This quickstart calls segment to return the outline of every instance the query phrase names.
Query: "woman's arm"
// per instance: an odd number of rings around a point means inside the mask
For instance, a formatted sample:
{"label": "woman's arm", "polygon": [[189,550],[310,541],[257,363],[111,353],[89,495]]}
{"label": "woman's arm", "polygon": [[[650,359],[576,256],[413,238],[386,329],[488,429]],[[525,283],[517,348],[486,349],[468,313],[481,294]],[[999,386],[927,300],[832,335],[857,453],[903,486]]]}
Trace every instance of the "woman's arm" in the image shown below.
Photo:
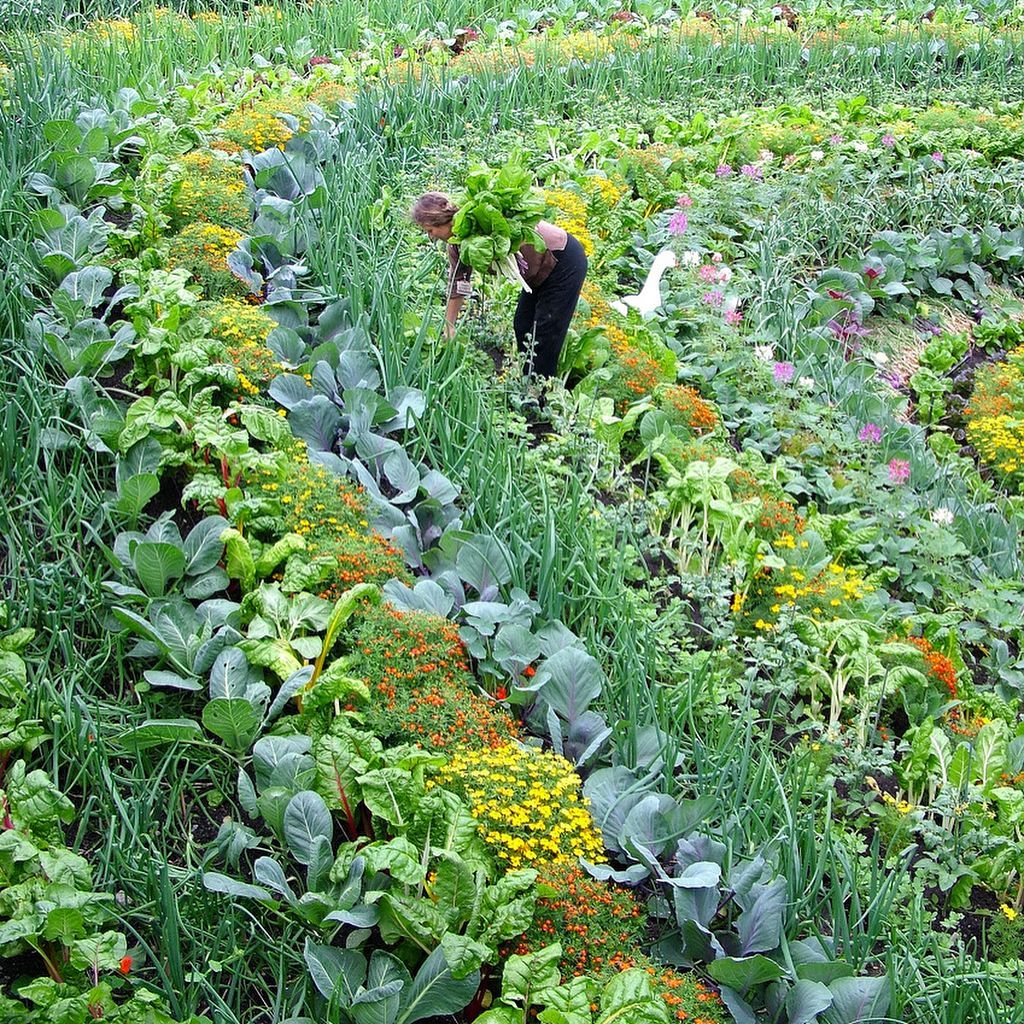
{"label": "woman's arm", "polygon": [[449,298],[446,309],[446,321],[444,329],[444,338],[450,338],[454,337],[456,320],[460,314],[465,302],[465,296],[457,295]]}
{"label": "woman's arm", "polygon": [[449,267],[448,296],[444,334],[445,339],[454,337],[456,320],[459,316],[467,298],[471,292],[471,268],[460,261],[457,247],[449,243],[448,248]]}

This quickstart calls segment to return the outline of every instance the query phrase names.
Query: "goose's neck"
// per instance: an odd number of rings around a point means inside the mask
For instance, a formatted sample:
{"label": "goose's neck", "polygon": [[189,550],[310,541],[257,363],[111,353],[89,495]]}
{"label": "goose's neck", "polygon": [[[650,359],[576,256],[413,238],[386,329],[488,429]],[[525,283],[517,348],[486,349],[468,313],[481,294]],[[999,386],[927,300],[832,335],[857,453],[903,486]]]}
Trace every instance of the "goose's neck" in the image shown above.
{"label": "goose's neck", "polygon": [[662,261],[655,261],[641,290],[640,295],[647,298],[656,293],[660,293],[660,281],[663,274],[669,265]]}

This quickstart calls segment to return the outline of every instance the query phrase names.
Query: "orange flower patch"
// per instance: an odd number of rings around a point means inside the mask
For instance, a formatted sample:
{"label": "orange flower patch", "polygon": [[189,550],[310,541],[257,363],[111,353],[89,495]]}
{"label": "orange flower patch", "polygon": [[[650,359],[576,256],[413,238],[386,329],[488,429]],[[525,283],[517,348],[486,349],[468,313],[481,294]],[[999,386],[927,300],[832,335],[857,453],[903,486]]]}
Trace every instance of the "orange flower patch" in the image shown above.
{"label": "orange flower patch", "polygon": [[564,950],[559,969],[564,977],[588,975],[601,980],[616,972],[615,959],[625,950],[632,949],[641,941],[646,924],[646,915],[629,889],[594,879],[572,862],[562,861],[544,867],[538,880],[541,886],[555,891],[553,895],[539,897],[533,922],[528,930],[505,949],[503,955],[525,955],[558,941]]}
{"label": "orange flower patch", "polygon": [[716,409],[708,402],[692,387],[676,385],[670,385],[660,389],[658,393],[660,407],[669,415],[673,425],[685,427],[688,431],[698,435],[712,432],[719,426],[720,420]]}
{"label": "orange flower patch", "polygon": [[402,613],[386,605],[367,609],[357,628],[352,645],[361,658],[355,672],[363,677],[373,697],[369,708],[351,708],[363,713],[366,726],[386,742],[414,742],[429,750],[492,748],[503,746],[518,735],[516,722],[475,692],[475,681],[457,627],[447,619],[419,612]]}

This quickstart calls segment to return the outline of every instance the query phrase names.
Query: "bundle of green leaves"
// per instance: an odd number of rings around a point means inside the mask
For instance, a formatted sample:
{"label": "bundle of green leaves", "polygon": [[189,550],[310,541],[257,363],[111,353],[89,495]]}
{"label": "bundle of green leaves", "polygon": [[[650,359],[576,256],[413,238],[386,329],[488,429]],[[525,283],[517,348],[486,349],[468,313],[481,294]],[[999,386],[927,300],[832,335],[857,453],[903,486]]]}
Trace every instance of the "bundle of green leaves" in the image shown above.
{"label": "bundle of green leaves", "polygon": [[461,261],[481,273],[496,269],[529,290],[518,271],[515,254],[523,244],[529,244],[542,251],[545,245],[535,228],[546,210],[546,201],[534,185],[534,176],[517,158],[513,158],[497,171],[485,165],[474,168],[467,177],[465,191],[452,224],[452,243],[458,246]]}

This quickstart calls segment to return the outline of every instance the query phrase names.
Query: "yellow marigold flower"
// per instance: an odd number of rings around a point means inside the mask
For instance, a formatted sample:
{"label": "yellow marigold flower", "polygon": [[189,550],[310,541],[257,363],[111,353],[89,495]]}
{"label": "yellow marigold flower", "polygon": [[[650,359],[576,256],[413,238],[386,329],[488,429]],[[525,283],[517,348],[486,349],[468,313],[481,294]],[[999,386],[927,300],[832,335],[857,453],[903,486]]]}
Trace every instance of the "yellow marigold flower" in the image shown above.
{"label": "yellow marigold flower", "polygon": [[581,782],[569,762],[553,753],[507,744],[500,747],[458,751],[431,779],[429,784],[442,786],[467,799],[481,836],[499,860],[514,866],[536,867],[568,856],[584,856],[589,860],[604,860],[603,841],[580,794]]}

